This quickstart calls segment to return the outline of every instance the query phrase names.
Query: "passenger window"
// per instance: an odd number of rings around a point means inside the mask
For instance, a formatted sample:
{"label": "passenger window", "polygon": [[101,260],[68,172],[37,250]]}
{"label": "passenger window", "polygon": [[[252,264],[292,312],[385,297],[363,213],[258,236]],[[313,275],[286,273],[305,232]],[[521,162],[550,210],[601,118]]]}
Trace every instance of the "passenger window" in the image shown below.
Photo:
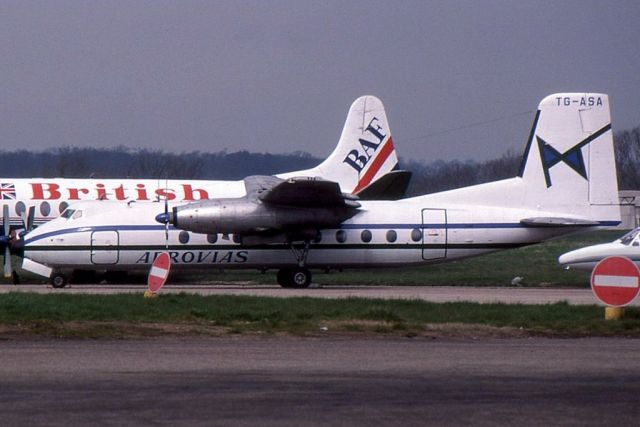
{"label": "passenger window", "polygon": [[15,206],[15,210],[16,214],[21,215],[25,212],[26,208],[24,203],[20,201],[18,202],[17,202]]}
{"label": "passenger window", "polygon": [[388,230],[386,234],[386,238],[389,243],[392,243],[396,241],[397,239],[397,234],[395,230]]}
{"label": "passenger window", "polygon": [[49,203],[47,201],[43,201],[40,206],[40,211],[41,215],[46,217],[50,215],[51,211],[51,207]]}
{"label": "passenger window", "polygon": [[371,242],[372,238],[372,234],[371,231],[367,230],[363,230],[361,234],[361,239],[364,243],[368,243]]}
{"label": "passenger window", "polygon": [[339,243],[343,243],[346,242],[347,238],[347,235],[345,230],[338,230],[336,233],[336,239]]}

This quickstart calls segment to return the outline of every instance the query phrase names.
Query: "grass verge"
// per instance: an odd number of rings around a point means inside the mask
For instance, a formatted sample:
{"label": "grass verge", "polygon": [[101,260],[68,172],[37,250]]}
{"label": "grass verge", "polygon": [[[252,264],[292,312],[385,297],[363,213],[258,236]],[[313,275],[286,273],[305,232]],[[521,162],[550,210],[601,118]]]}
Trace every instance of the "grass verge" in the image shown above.
{"label": "grass verge", "polygon": [[107,295],[48,295],[21,293],[0,294],[0,338],[8,339],[17,336],[33,336],[79,338],[120,338],[165,335],[195,335],[214,336],[232,334],[270,334],[315,335],[331,333],[386,333],[404,336],[524,336],[537,335],[560,336],[629,336],[640,337],[640,309],[628,308],[624,319],[620,321],[604,321],[604,308],[596,306],[572,306],[564,303],[541,305],[454,303],[437,304],[422,301],[353,299],[278,298],[234,296],[164,295],[154,299],[145,299],[140,295],[125,294]]}

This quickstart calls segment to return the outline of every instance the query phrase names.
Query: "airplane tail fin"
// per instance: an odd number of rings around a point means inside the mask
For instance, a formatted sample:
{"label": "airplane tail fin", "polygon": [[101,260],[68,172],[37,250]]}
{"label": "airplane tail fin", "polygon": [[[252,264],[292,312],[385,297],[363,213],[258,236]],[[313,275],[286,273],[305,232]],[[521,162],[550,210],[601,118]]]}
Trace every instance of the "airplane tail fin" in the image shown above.
{"label": "airplane tail fin", "polygon": [[434,205],[440,202],[454,200],[464,204],[521,209],[527,212],[520,222],[528,227],[553,227],[614,226],[620,223],[620,212],[615,158],[608,95],[592,93],[558,93],[544,98],[539,105],[517,177],[424,196]]}
{"label": "airplane tail fin", "polygon": [[[523,207],[550,212],[560,212],[583,217],[586,221],[604,225],[616,225],[620,218],[617,181],[609,101],[607,94],[589,93],[558,93],[544,98],[540,103],[521,165],[519,175],[523,184]],[[558,225],[557,219],[541,218],[531,218],[531,225],[546,226]]]}
{"label": "airplane tail fin", "polygon": [[320,165],[312,169],[277,175],[283,179],[302,176],[313,177],[318,177],[339,183],[343,192],[355,194],[397,167],[398,161],[383,104],[379,99],[373,96],[362,96],[354,101],[349,111],[341,136],[335,149]]}

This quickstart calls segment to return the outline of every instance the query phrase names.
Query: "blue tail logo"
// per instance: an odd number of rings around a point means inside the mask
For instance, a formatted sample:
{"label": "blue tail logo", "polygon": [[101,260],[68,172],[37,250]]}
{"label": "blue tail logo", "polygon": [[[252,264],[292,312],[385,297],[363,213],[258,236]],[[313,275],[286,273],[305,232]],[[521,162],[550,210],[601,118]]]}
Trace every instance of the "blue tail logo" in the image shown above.
{"label": "blue tail logo", "polygon": [[590,143],[606,132],[611,129],[611,125],[609,124],[604,127],[563,153],[561,153],[545,141],[540,137],[536,135],[547,188],[552,186],[549,170],[554,166],[560,163],[564,163],[585,179],[588,180],[585,162],[581,150]]}

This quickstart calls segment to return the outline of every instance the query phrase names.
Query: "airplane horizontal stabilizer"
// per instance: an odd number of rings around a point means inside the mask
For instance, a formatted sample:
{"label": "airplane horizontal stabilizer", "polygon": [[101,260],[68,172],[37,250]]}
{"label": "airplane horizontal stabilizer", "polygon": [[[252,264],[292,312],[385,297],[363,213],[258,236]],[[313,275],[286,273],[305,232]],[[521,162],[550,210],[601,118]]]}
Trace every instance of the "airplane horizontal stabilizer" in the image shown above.
{"label": "airplane horizontal stabilizer", "polygon": [[406,192],[409,185],[412,174],[410,171],[400,170],[396,170],[388,173],[370,184],[358,192],[357,195],[360,200],[398,200],[405,197]]}
{"label": "airplane horizontal stabilizer", "polygon": [[536,217],[534,218],[528,218],[520,220],[520,223],[525,226],[532,227],[589,227],[602,225],[599,222],[572,218],[550,217]]}

